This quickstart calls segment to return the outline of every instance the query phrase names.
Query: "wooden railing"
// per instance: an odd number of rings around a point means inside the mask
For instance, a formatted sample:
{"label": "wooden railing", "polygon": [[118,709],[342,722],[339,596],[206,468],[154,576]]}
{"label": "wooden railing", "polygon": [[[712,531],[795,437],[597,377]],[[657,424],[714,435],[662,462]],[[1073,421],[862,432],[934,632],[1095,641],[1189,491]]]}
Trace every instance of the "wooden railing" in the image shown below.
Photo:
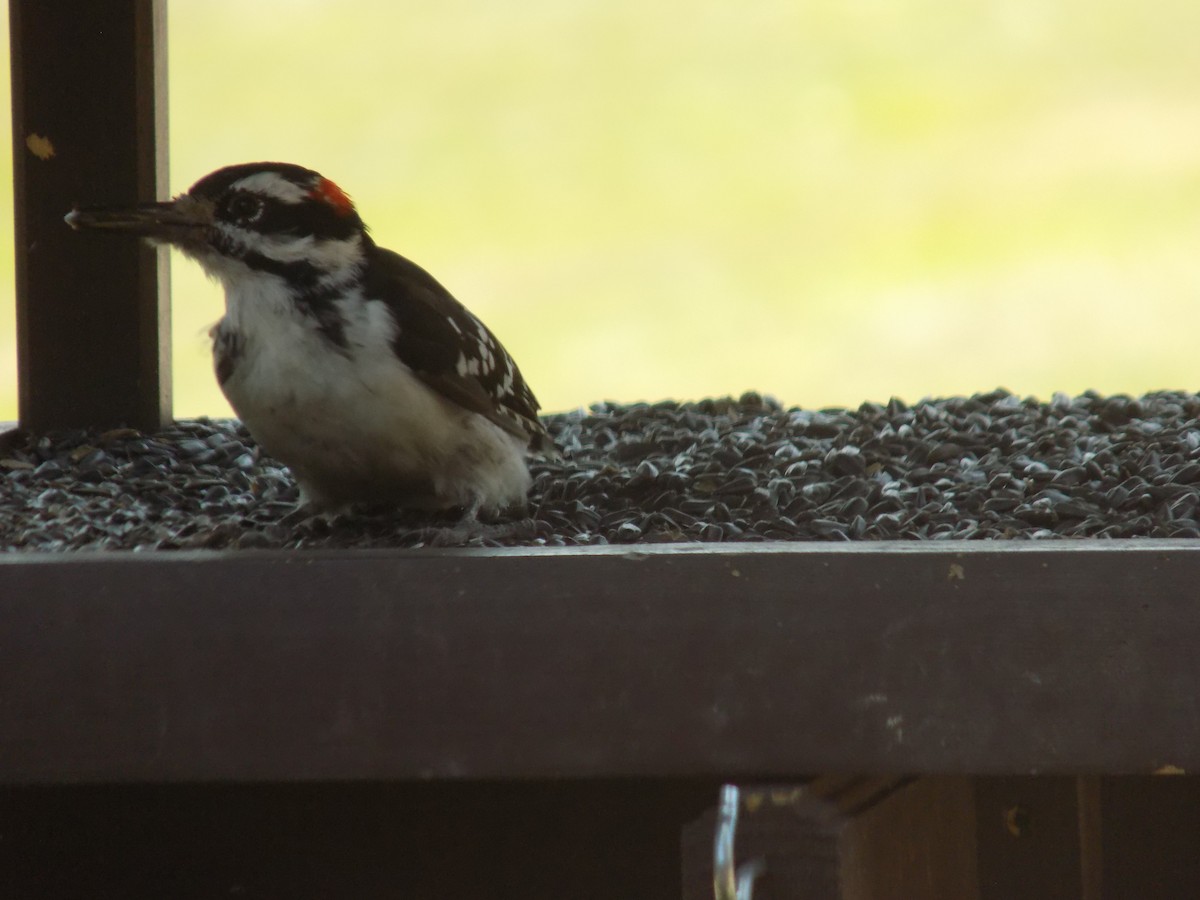
{"label": "wooden railing", "polygon": [[[783,802],[744,814],[738,856],[767,860],[760,897],[1168,897],[1200,881],[1194,841],[1200,827],[1200,794],[1191,778],[1161,777],[1200,768],[1199,544],[1144,542],[797,544],[715,549],[674,546],[506,551],[0,555],[0,779],[16,787],[0,795],[0,828],[10,846],[40,854],[39,834],[66,835],[108,815],[105,841],[138,859],[148,822],[199,843],[237,832],[254,852],[213,863],[245,880],[280,872],[297,851],[245,832],[266,817],[312,813],[292,838],[346,884],[367,886],[354,896],[392,896],[399,884],[466,885],[478,896],[669,898],[711,889],[711,813],[722,781],[774,785]],[[351,861],[331,821],[346,821],[370,852]],[[168,845],[184,874],[195,861],[184,847]],[[270,896],[328,896],[310,885]],[[148,819],[129,819],[128,804],[154,808]],[[381,831],[364,836],[364,815]]]}

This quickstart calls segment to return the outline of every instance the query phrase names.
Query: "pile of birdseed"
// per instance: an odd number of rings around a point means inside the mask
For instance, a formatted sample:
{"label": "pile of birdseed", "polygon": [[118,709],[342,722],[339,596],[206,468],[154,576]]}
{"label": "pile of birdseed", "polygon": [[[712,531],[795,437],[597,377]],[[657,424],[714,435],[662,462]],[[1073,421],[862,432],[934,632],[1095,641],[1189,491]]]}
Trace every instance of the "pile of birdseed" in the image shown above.
{"label": "pile of birdseed", "polygon": [[478,527],[456,527],[455,516],[392,511],[353,511],[322,518],[296,513],[298,490],[284,466],[260,453],[240,422],[202,419],[185,421],[151,435],[127,429],[30,435],[14,431],[0,441],[0,549],[17,550],[229,548],[323,548],[575,545],[648,542],[1200,536],[1200,396],[1177,391],[1141,396],[1056,395],[1048,404],[998,391],[971,397],[820,410],[786,409],[755,394],[690,403],[602,404],[546,418],[563,460],[536,463],[528,513],[485,518]]}

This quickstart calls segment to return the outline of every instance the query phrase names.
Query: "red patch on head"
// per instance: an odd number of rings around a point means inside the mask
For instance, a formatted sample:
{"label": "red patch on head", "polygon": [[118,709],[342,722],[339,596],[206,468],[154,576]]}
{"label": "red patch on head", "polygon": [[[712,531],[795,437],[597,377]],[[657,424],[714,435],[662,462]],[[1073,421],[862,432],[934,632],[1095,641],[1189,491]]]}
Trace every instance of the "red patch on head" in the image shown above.
{"label": "red patch on head", "polygon": [[321,177],[310,192],[310,197],[321,200],[332,206],[339,215],[351,215],[354,211],[354,206],[350,198],[339,186],[329,179]]}

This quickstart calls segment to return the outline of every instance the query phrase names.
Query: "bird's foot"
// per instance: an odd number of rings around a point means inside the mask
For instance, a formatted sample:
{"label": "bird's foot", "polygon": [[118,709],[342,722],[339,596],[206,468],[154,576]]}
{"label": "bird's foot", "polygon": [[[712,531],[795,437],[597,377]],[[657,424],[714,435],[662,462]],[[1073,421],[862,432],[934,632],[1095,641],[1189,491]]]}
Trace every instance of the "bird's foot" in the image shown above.
{"label": "bird's foot", "polygon": [[468,547],[491,546],[515,543],[535,537],[534,521],[526,516],[514,519],[511,515],[497,514],[484,510],[479,498],[474,498],[464,509],[460,519],[452,525],[426,527],[421,541],[424,546],[437,547]]}
{"label": "bird's foot", "polygon": [[431,547],[471,547],[500,546],[519,543],[531,539],[535,536],[534,524],[530,518],[512,521],[488,524],[477,521],[469,523],[461,522],[455,525],[441,528],[433,527],[424,529],[420,545]]}
{"label": "bird's foot", "polygon": [[279,524],[292,528],[315,525],[327,531],[339,514],[337,510],[317,508],[307,503],[303,503],[295,509],[285,515],[279,520]]}

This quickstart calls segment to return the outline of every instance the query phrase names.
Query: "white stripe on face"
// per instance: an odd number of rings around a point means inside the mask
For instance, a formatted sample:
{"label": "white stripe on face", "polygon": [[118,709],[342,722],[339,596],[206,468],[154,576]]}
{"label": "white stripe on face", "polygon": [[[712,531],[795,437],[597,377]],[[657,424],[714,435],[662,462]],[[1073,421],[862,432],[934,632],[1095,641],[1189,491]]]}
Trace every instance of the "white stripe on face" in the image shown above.
{"label": "white stripe on face", "polygon": [[237,190],[244,190],[264,195],[288,204],[298,204],[308,199],[310,193],[309,189],[302,187],[274,172],[266,171],[253,174],[234,183],[231,188]]}
{"label": "white stripe on face", "polygon": [[281,263],[309,262],[317,268],[329,272],[357,265],[363,260],[362,238],[358,233],[342,240],[318,239],[311,235],[300,236],[286,235],[266,235],[221,222],[214,227],[230,236],[232,241],[249,251]]}

